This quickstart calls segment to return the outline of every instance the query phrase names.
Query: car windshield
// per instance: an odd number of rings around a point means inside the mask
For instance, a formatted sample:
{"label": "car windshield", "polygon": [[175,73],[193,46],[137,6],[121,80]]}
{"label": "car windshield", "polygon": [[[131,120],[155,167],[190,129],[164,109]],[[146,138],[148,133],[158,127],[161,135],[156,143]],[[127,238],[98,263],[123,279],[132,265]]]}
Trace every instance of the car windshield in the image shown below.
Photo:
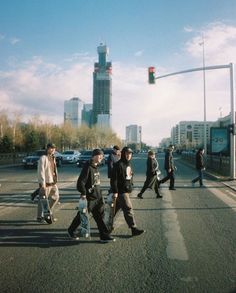
{"label": "car windshield", "polygon": [[74,151],[64,151],[63,154],[68,155],[73,155],[74,153]]}
{"label": "car windshield", "polygon": [[86,151],[82,153],[82,155],[86,155],[91,156],[92,155],[92,151]]}

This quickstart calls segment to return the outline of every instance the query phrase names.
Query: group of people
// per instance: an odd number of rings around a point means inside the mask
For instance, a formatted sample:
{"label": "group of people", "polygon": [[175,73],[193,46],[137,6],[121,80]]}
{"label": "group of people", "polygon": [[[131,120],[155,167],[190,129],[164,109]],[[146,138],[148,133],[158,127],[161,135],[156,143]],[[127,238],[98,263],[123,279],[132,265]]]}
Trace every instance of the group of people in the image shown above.
{"label": "group of people", "polygon": [[[113,193],[113,198],[117,199],[114,214],[115,214],[121,209],[123,212],[125,221],[130,229],[132,236],[140,235],[146,231],[137,227],[130,197],[133,187],[133,174],[131,162],[133,152],[131,148],[125,146],[121,151],[118,146],[114,146],[113,150],[108,159],[108,177],[110,180],[110,188],[109,193]],[[82,199],[87,199],[88,206],[88,210],[92,215],[97,225],[101,242],[110,242],[115,240],[111,235],[112,230],[108,228],[104,220],[104,214],[105,208],[100,185],[100,180],[99,165],[103,159],[103,151],[100,149],[94,149],[90,160],[85,163],[77,180],[77,189]],[[57,185],[57,168],[54,155],[56,146],[50,142],[47,146],[45,155],[41,156],[38,164],[39,200],[38,205],[37,219],[40,223],[44,221],[43,209],[39,199],[45,195],[48,199],[52,215],[52,220],[56,221],[53,215],[53,210],[59,199],[59,193]],[[157,198],[162,198],[159,189],[160,185],[170,180],[169,190],[175,190],[175,180],[174,173],[176,169],[174,163],[173,154],[174,146],[170,145],[165,155],[165,161],[164,165],[166,172],[166,176],[162,179],[158,176],[161,174],[158,162],[153,151],[148,151],[146,175],[146,179],[142,188],[137,197],[143,199],[143,194],[148,187],[154,190]],[[205,169],[203,157],[204,149],[199,149],[196,155],[196,167],[198,171],[198,176],[192,180],[193,187],[197,180],[203,187],[203,170]],[[69,237],[75,240],[79,239],[76,231],[82,221],[79,210],[67,230]]]}
{"label": "group of people", "polygon": [[[113,149],[114,151],[109,160],[109,165],[110,191],[116,199],[116,204],[115,215],[121,208],[126,222],[131,231],[131,236],[138,236],[146,231],[138,228],[135,221],[133,209],[130,197],[133,185],[133,173],[131,164],[132,154],[133,153],[131,149],[125,146],[120,152],[119,146],[115,146]],[[116,241],[111,235],[111,230],[109,230],[104,220],[104,203],[100,186],[100,175],[98,167],[103,158],[103,152],[99,149],[94,149],[90,160],[85,163],[77,180],[77,189],[81,195],[81,198],[86,198],[88,203],[88,211],[92,214],[98,229],[101,242],[105,242]],[[43,220],[42,207],[40,201],[40,196],[45,195],[49,200],[49,205],[52,213],[55,206],[59,199],[59,194],[57,184],[57,170],[54,155],[56,147],[54,144],[48,144],[45,155],[40,158],[38,165],[39,197],[38,208],[38,221]],[[79,239],[76,233],[76,231],[81,222],[80,211],[73,219],[68,229],[68,233],[69,237],[75,240]]]}

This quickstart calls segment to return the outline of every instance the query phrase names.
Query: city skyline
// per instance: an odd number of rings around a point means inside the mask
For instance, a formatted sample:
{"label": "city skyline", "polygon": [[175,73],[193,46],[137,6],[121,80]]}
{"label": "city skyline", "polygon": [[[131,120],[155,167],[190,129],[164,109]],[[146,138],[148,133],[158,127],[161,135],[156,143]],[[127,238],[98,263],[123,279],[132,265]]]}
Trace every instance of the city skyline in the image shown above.
{"label": "city skyline", "polygon": [[[203,72],[190,73],[157,80],[155,85],[149,85],[147,70],[148,66],[155,66],[157,76],[191,68],[202,67],[203,61],[203,50],[202,41],[204,40],[206,66],[236,63],[236,1],[231,0],[223,1],[218,0],[190,2],[186,0],[174,1],[161,1],[151,0],[147,3],[142,0],[137,1],[133,0],[115,2],[106,0],[92,1],[72,0],[68,2],[59,0],[43,1],[26,0],[22,1],[11,0],[0,2],[0,97],[1,103],[0,110],[7,110],[11,113],[19,111],[26,120],[33,115],[38,115],[44,119],[57,123],[63,123],[63,102],[73,97],[79,97],[86,103],[91,103],[93,98],[93,66],[97,59],[97,46],[104,42],[110,49],[109,59],[112,63],[112,128],[121,138],[125,138],[125,126],[135,124],[142,126],[142,140],[151,145],[158,145],[162,138],[170,136],[171,128],[181,120],[203,120]],[[226,69],[206,72],[207,121],[214,121],[221,116],[229,115],[230,107],[229,75]]]}

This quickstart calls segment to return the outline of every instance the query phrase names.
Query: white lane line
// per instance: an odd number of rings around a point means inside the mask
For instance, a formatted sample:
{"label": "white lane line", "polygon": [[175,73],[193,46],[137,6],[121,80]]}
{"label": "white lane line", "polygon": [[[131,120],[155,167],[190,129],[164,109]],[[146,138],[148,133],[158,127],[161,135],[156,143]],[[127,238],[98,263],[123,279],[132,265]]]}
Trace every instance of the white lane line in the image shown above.
{"label": "white lane line", "polygon": [[223,192],[220,190],[216,188],[212,188],[214,187],[210,184],[208,184],[208,187],[210,187],[208,190],[212,193],[218,198],[222,201],[234,211],[236,212],[236,200],[231,197],[224,192]]}
{"label": "white lane line", "polygon": [[167,210],[162,213],[162,221],[163,225],[165,228],[165,236],[167,240],[167,245],[166,250],[168,259],[172,259],[186,261],[189,259],[185,242],[180,230],[180,226],[178,221],[177,214],[172,204],[172,197],[171,192],[167,189],[163,198],[163,207]]}

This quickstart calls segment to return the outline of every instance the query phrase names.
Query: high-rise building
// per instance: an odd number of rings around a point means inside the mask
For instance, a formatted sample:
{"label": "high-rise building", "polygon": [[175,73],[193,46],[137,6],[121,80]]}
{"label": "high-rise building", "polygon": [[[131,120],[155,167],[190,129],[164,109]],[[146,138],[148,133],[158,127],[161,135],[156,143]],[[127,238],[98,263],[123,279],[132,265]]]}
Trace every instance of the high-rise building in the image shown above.
{"label": "high-rise building", "polygon": [[108,53],[108,48],[105,44],[100,44],[97,48],[98,55],[99,61],[94,63],[93,82],[93,124],[102,127],[106,127],[111,128],[111,120],[112,88],[112,80],[111,76],[112,72],[112,63],[106,61]]}
{"label": "high-rise building", "polygon": [[128,125],[130,126],[126,126],[126,142],[127,144],[132,143],[140,144],[141,142],[141,138],[142,130],[141,126],[135,125]]}
{"label": "high-rise building", "polygon": [[84,106],[82,112],[82,124],[87,125],[89,127],[91,127],[92,123],[92,119],[93,105],[91,104],[84,104]]}
{"label": "high-rise building", "polygon": [[77,97],[73,97],[72,99],[65,101],[64,102],[64,122],[70,122],[73,127],[77,127],[81,126],[82,122],[82,111],[84,103],[82,100]]}

